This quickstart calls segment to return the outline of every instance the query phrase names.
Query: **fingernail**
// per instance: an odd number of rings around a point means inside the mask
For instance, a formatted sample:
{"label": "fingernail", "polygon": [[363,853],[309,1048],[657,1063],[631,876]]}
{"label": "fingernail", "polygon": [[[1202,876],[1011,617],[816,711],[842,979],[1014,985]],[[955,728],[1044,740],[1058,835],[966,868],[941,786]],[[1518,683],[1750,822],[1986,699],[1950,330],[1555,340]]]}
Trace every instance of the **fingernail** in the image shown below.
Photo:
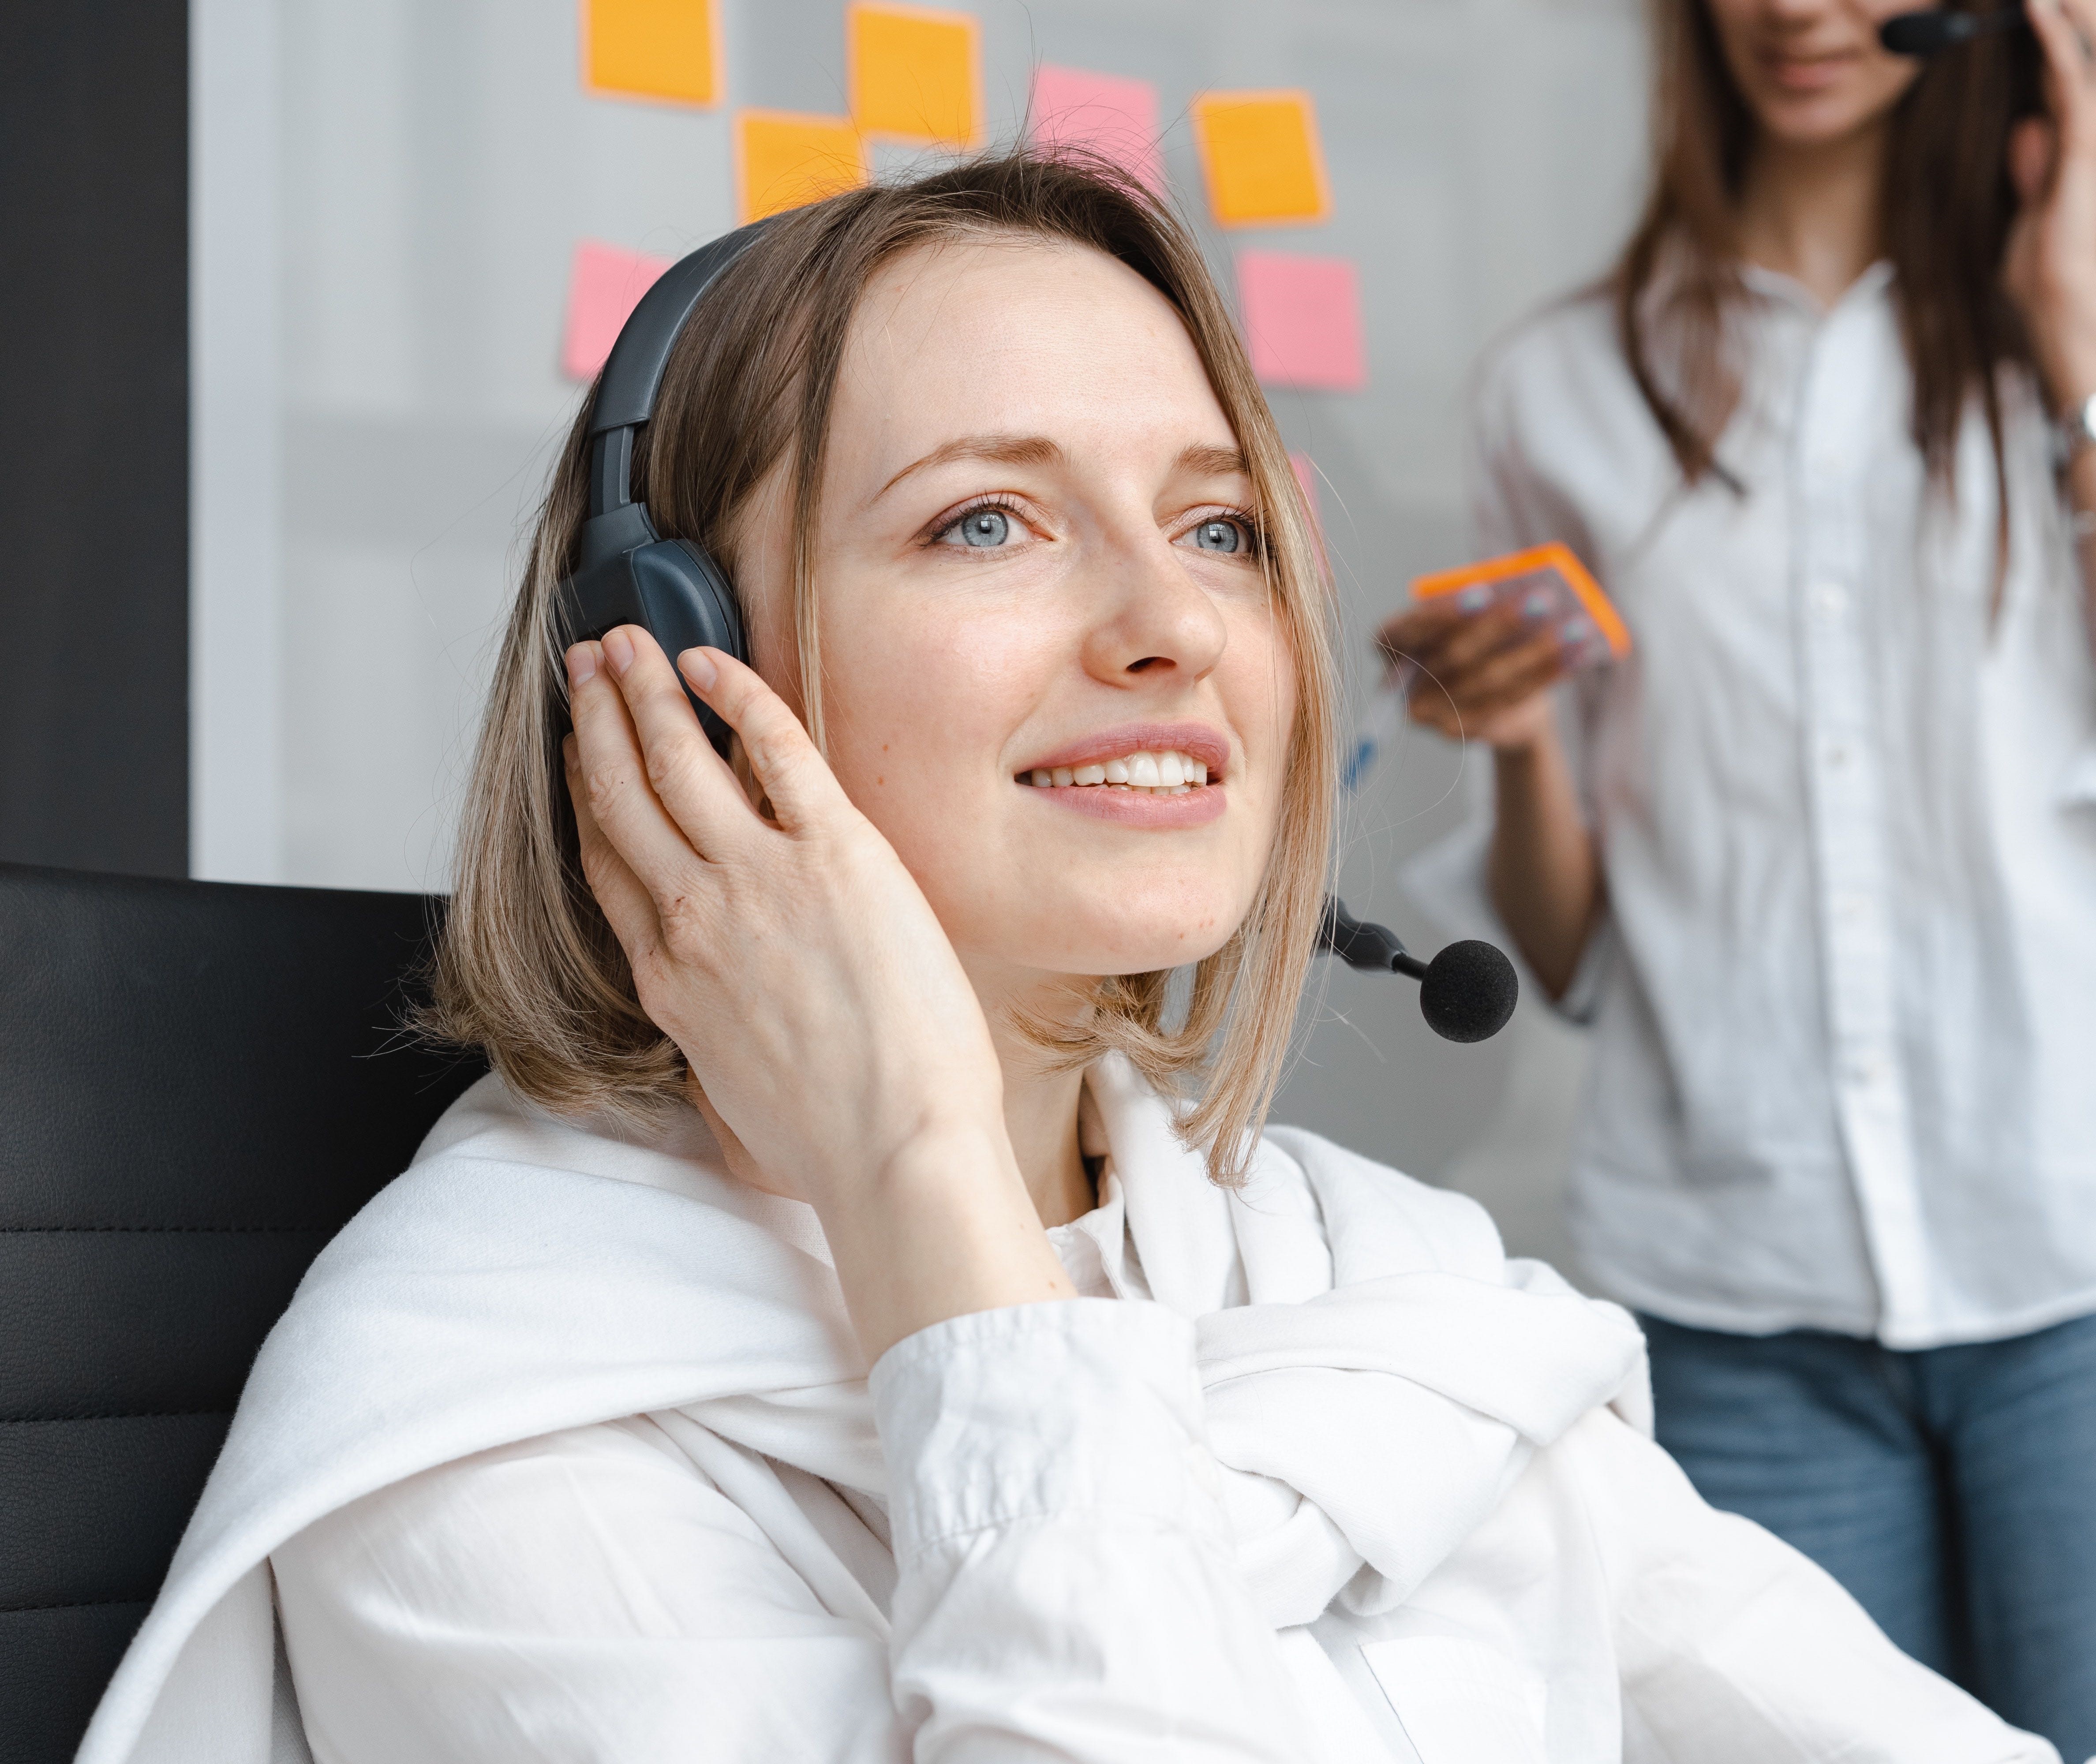
{"label": "fingernail", "polygon": [[594,644],[583,642],[575,645],[568,651],[566,657],[572,690],[595,676],[597,668]]}
{"label": "fingernail", "polygon": [[1531,621],[1539,621],[1548,615],[1552,609],[1551,596],[1546,592],[1539,591],[1528,595],[1524,600],[1522,609],[1524,618]]}
{"label": "fingernail", "polygon": [[679,657],[679,665],[693,687],[701,692],[710,690],[717,682],[718,669],[705,649],[695,648],[684,652]]}
{"label": "fingernail", "polygon": [[603,650],[608,664],[614,674],[622,678],[632,664],[635,653],[633,644],[620,628],[608,634],[602,641]]}
{"label": "fingernail", "polygon": [[1490,604],[1491,598],[1491,590],[1487,586],[1478,585],[1463,589],[1458,595],[1457,603],[1460,609],[1467,613],[1474,613],[1482,610]]}

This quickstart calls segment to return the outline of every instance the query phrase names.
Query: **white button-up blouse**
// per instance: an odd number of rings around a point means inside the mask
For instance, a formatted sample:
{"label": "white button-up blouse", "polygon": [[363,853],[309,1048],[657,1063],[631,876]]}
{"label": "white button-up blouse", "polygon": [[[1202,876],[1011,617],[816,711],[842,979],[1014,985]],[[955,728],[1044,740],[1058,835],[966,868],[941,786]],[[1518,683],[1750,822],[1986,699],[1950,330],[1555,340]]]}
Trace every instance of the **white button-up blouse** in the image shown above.
{"label": "white button-up blouse", "polygon": [[[1996,613],[1998,504],[1991,448],[1976,404],[1956,449],[1954,489],[1932,485],[1910,433],[1910,385],[1888,268],[1878,265],[1827,312],[1788,278],[1753,270],[1738,327],[1748,380],[1718,454],[1744,494],[1711,478],[1687,487],[1625,366],[1604,300],[1558,307],[1511,338],[1480,381],[1478,542],[1487,553],[1556,539],[1571,544],[1622,610],[1636,643],[1628,659],[1581,677],[1565,694],[1584,795],[1604,859],[1609,911],[1569,1002],[1592,1024],[1595,1061],[1571,1180],[1575,1238],[1594,1277],[1633,1305],[1687,1324],[1749,1333],[1814,1326],[1911,1347],[2006,1336],[2096,1310],[2096,692],[2081,588],[2033,389],[2007,377],[2011,547]],[[1478,924],[1489,807],[1412,865],[1408,883],[1436,917]]]}

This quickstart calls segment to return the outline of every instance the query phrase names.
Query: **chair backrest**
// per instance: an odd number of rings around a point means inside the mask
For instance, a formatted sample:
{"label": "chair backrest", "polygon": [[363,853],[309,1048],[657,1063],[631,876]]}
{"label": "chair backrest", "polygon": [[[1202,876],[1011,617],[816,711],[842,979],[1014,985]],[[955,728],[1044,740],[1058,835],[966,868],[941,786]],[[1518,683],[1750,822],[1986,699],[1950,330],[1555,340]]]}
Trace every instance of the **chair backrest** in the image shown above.
{"label": "chair backrest", "polygon": [[317,1252],[361,1205],[403,1168],[429,1126],[481,1068],[416,1045],[398,1027],[408,983],[442,903],[420,897],[148,880],[0,866],[0,1756],[12,1764],[58,1764],[70,1757],[106,1681],[148,1607],[219,1447],[252,1356]]}

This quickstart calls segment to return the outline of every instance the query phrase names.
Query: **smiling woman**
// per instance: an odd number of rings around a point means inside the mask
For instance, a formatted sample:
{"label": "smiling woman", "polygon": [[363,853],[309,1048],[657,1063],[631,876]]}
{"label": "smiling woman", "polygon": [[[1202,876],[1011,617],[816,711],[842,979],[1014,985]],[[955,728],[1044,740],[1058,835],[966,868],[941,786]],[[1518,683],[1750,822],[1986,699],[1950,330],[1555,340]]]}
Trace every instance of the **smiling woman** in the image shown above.
{"label": "smiling woman", "polygon": [[[1823,1574],[1755,1527],[1712,1513],[1649,1439],[1640,1338],[1627,1316],[1504,1255],[1477,1207],[1261,1116],[1316,932],[1333,789],[1325,596],[1290,473],[1199,254],[1176,218],[1112,177],[1020,155],[831,200],[766,233],[705,297],[676,351],[638,471],[657,518],[731,565],[755,666],[706,648],[670,657],[633,626],[553,653],[551,595],[575,559],[584,429],[560,465],[497,679],[443,980],[450,1024],[496,1057],[400,1179],[325,1251],[264,1351],[169,1583],[99,1712],[81,1759],[396,1764],[662,1760],[1474,1764],[2046,1759],[2050,1755],[1896,1652]],[[736,735],[725,762],[692,714],[687,685]],[[1168,1015],[1167,979],[1191,970],[1190,1004]]]}

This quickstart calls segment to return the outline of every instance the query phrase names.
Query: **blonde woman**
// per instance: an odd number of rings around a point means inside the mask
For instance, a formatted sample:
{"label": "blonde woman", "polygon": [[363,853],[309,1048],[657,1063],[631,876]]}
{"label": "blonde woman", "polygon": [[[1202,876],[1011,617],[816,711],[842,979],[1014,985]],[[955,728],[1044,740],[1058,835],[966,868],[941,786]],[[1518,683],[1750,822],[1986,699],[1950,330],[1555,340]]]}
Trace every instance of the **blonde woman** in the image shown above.
{"label": "blonde woman", "polygon": [[[440,980],[445,1021],[494,1061],[402,1177],[327,1250],[262,1355],[191,1533],[85,1745],[84,1760],[489,1761],[1178,1760],[2044,1760],[2053,1755],[1895,1651],[1820,1571],[1748,1523],[1712,1513],[1644,1434],[1641,1345],[1628,1319],[1504,1256],[1475,1207],[1263,1117],[1311,955],[1330,843],[1332,689],[1325,586],[1279,439],[1193,243],[1148,198],[1099,174],[1016,155],[830,200],[768,232],[703,300],[673,357],[637,474],[657,522],[730,563],[753,637],[753,669],[712,650],[669,657],[631,627],[557,655],[551,609],[583,507],[583,429],[559,465],[488,712]],[[685,701],[679,675],[736,731],[732,768],[716,758]]]}

